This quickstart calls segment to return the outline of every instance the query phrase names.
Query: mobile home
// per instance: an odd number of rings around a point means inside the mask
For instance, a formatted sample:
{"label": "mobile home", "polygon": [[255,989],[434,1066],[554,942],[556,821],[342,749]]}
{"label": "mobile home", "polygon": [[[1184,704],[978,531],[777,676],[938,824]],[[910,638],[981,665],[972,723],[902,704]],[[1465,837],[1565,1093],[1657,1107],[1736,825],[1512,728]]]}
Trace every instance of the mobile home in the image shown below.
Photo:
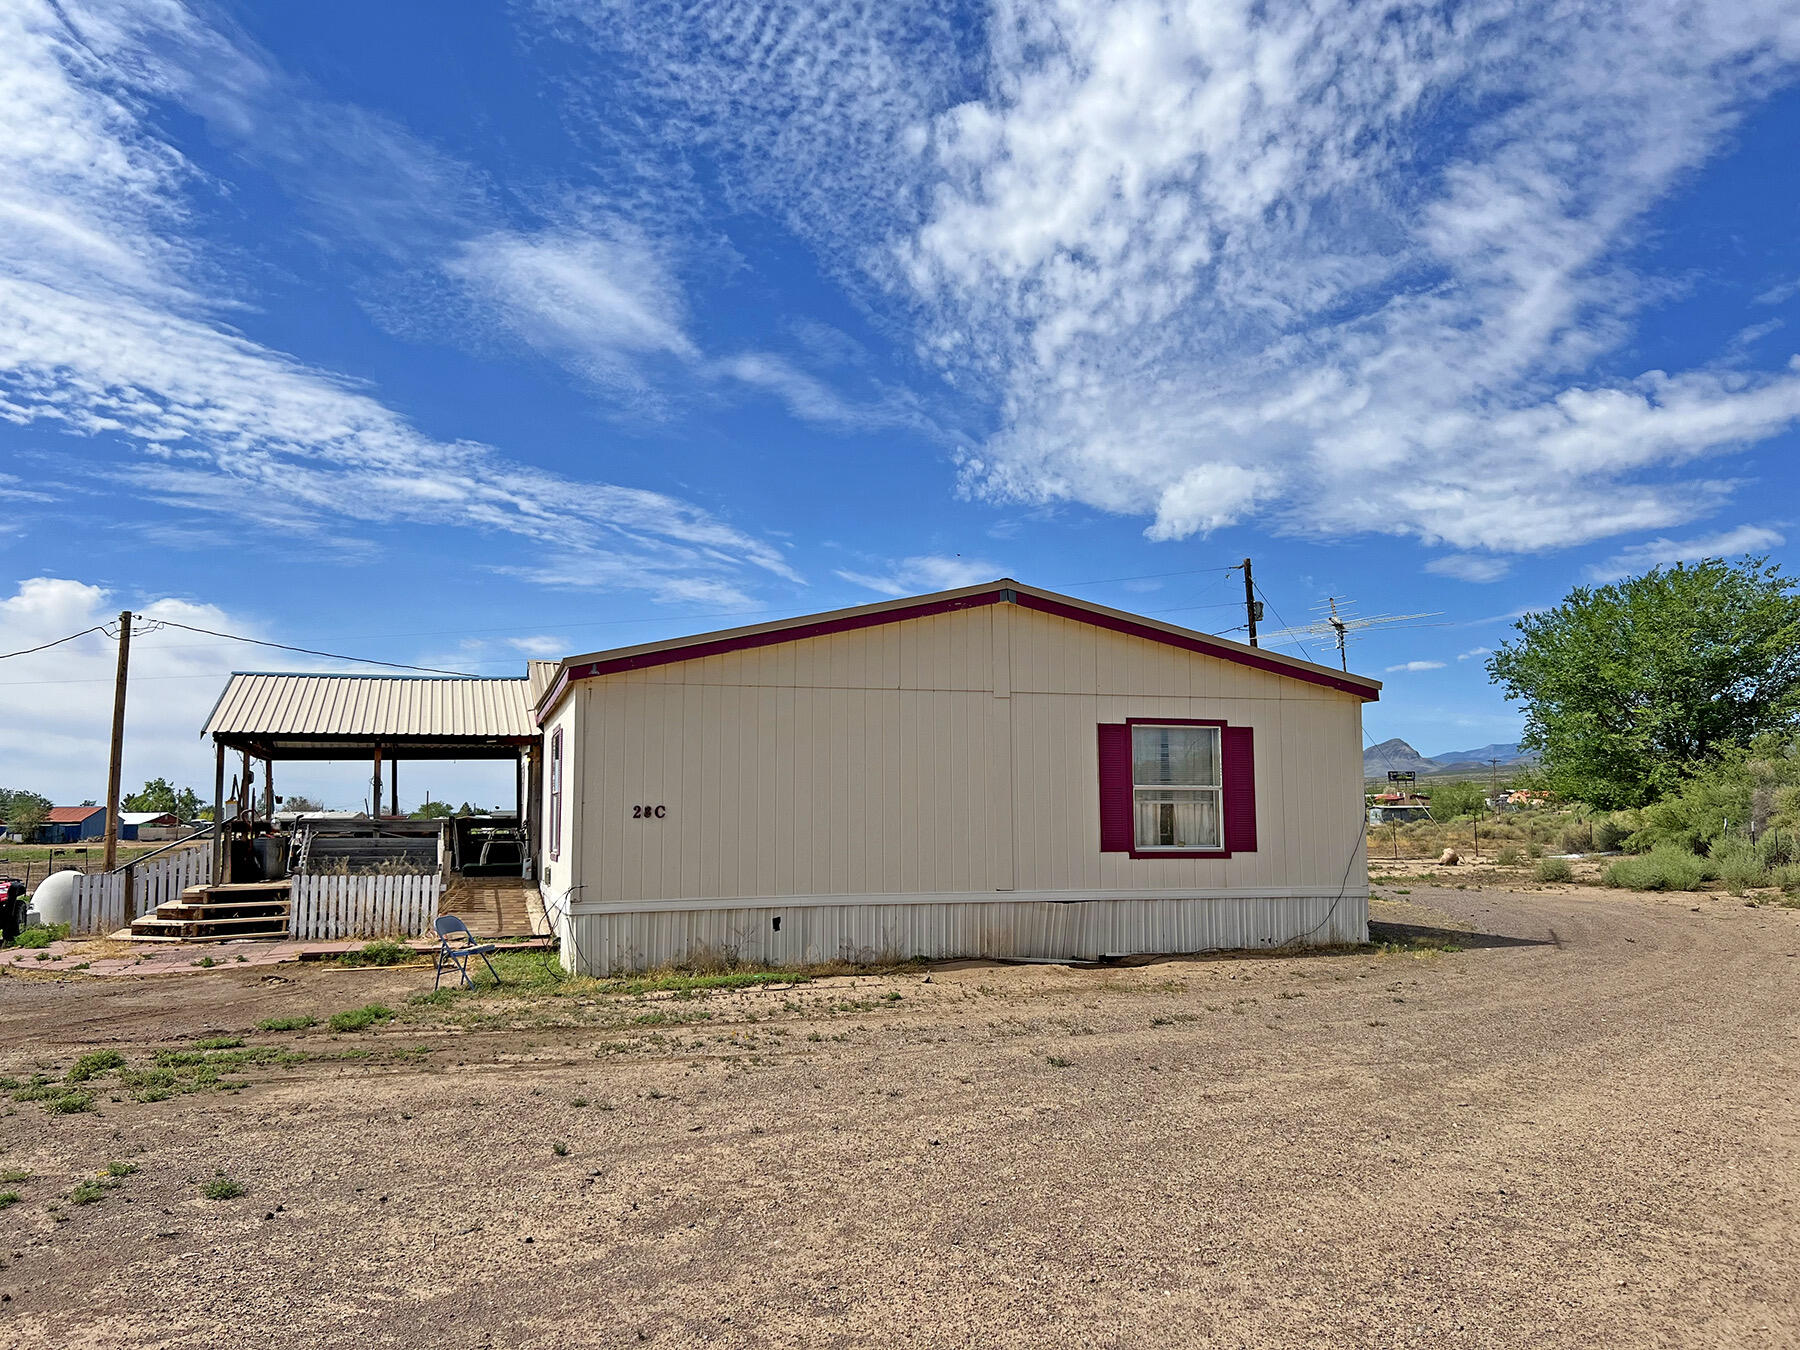
{"label": "mobile home", "polygon": [[1072,957],[1360,942],[1367,938],[1361,711],[1381,690],[1372,680],[1003,579],[980,586],[570,658],[560,664],[535,707],[542,739],[540,889],[568,968],[597,975],[713,955],[776,963],[916,957]]}

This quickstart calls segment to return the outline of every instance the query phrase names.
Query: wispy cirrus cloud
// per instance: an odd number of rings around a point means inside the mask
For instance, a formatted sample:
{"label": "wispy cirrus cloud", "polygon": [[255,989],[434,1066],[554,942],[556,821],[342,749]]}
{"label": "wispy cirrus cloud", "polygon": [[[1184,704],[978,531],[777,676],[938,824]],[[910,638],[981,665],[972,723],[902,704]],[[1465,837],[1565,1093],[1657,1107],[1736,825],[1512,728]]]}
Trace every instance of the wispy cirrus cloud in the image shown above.
{"label": "wispy cirrus cloud", "polygon": [[959,588],[993,580],[1004,575],[1004,569],[999,565],[985,560],[954,555],[917,555],[890,563],[873,572],[839,569],[835,574],[845,581],[894,597]]}
{"label": "wispy cirrus cloud", "polygon": [[1678,540],[1659,538],[1632,546],[1587,569],[1588,579],[1601,584],[1656,567],[1708,558],[1728,558],[1749,554],[1761,554],[1783,545],[1786,536],[1771,527],[1745,525],[1724,532]]}
{"label": "wispy cirrus cloud", "polygon": [[1386,667],[1386,673],[1417,673],[1445,668],[1445,662],[1431,660],[1414,660]]}
{"label": "wispy cirrus cloud", "polygon": [[[692,504],[658,492],[544,472],[484,444],[432,437],[355,381],[260,343],[230,323],[238,300],[193,238],[191,189],[201,175],[160,132],[151,105],[192,75],[169,55],[223,49],[252,71],[256,63],[173,3],[152,9],[25,2],[0,11],[0,335],[0,418],[130,440],[147,457],[116,464],[111,472],[155,498],[256,519],[273,514],[289,530],[324,534],[332,521],[411,522],[459,526],[533,540],[621,586],[668,597],[742,601],[744,575],[757,570],[795,580],[782,551]],[[679,346],[681,339],[623,291],[610,321],[621,343]],[[498,244],[488,254],[515,268],[542,294],[555,291],[555,261],[521,259]]]}
{"label": "wispy cirrus cloud", "polygon": [[[1645,216],[1725,146],[1744,110],[1795,75],[1800,37],[1782,0],[1665,0],[1639,5],[1308,6],[1295,3],[1020,3],[924,21],[894,7],[743,0],[709,7],[599,0],[539,0],[553,31],[606,53],[605,78],[664,100],[669,137],[716,168],[728,196],[782,219],[910,329],[920,356],[994,409],[996,430],[961,460],[967,489],[997,499],[1083,504],[1146,517],[1151,538],[1174,540],[1250,518],[1301,534],[1400,533],[1466,553],[1532,553],[1703,518],[1730,500],[1735,483],[1696,467],[1800,422],[1800,366],[1779,360],[1761,369],[1632,370],[1619,354],[1659,287],[1632,270]],[[597,126],[612,116],[604,91],[587,82]]]}
{"label": "wispy cirrus cloud", "polygon": [[1511,571],[1511,563],[1505,558],[1464,554],[1452,554],[1436,558],[1426,563],[1425,570],[1431,573],[1475,583],[1490,583],[1504,578]]}

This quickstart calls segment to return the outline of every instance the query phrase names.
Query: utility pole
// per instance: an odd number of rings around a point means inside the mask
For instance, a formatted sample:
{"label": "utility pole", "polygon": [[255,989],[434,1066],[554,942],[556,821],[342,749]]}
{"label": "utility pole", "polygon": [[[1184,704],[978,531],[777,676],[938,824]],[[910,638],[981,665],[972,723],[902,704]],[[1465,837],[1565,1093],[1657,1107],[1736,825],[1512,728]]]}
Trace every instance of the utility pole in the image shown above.
{"label": "utility pole", "polygon": [[1257,623],[1261,615],[1262,605],[1255,597],[1251,558],[1245,557],[1242,566],[1244,577],[1248,638],[1248,646],[1258,647]]}
{"label": "utility pole", "polygon": [[1498,768],[1500,762],[1498,758],[1490,758],[1491,778],[1491,793],[1490,800],[1497,816],[1500,810]]}
{"label": "utility pole", "polygon": [[114,708],[110,744],[107,801],[107,819],[104,849],[103,870],[110,872],[116,866],[120,828],[120,802],[122,787],[122,753],[128,677],[129,649],[133,616],[130,610],[120,612]]}

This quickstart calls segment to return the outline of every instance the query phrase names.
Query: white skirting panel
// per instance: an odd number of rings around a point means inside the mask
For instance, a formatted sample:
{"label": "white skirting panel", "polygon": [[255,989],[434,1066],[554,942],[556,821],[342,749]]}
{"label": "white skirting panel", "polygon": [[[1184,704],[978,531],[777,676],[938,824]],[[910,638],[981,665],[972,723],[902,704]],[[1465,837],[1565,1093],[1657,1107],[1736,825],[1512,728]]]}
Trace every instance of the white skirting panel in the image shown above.
{"label": "white skirting panel", "polygon": [[996,901],[969,903],[810,905],[680,910],[554,912],[564,966],[572,972],[605,975],[721,958],[744,964],[788,966],[843,960],[862,963],[918,958],[1027,957],[1090,959],[1105,956],[1354,944],[1367,942],[1367,895],[1304,898],[1102,899],[1074,902]]}

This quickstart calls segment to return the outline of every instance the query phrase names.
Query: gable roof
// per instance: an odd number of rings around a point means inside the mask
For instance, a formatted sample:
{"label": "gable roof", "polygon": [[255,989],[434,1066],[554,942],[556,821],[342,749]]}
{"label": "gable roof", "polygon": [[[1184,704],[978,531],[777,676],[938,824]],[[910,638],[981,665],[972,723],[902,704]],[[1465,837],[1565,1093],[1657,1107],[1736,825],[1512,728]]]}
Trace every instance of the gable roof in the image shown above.
{"label": "gable roof", "polygon": [[52,806],[44,818],[44,824],[80,824],[97,814],[102,814],[105,809],[97,806]]}
{"label": "gable roof", "polygon": [[1003,578],[969,587],[565,658],[557,675],[535,707],[540,722],[559,701],[571,681],[881,625],[993,604],[1007,603],[1348,693],[1369,701],[1379,699],[1381,682],[1200,632]]}

